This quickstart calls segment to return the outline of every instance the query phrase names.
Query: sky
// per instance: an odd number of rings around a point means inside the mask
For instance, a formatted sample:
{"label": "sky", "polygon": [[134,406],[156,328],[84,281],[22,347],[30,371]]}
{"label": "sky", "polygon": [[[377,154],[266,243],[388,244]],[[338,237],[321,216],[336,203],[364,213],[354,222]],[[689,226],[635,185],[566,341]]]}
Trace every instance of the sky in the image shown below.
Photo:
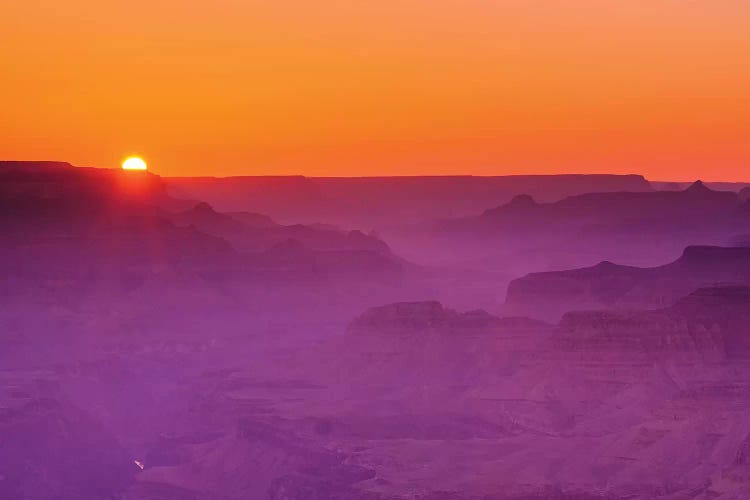
{"label": "sky", "polygon": [[0,159],[54,159],[89,166],[116,167],[129,154],[143,155],[152,171],[169,176],[287,175],[346,176],[448,174],[496,175],[538,173],[640,173],[656,180],[750,180],[750,3],[745,0],[221,0],[0,0]]}

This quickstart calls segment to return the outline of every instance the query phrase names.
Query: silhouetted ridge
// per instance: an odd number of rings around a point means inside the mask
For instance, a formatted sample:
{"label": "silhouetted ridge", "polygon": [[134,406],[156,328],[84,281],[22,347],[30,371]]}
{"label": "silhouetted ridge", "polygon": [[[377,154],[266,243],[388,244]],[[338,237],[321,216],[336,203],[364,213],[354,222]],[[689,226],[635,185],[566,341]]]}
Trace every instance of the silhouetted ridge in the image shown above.
{"label": "silhouetted ridge", "polygon": [[528,195],[518,195],[508,203],[485,210],[482,215],[442,220],[435,225],[435,236],[451,240],[448,244],[490,245],[502,242],[505,247],[524,244],[520,237],[532,237],[549,245],[576,248],[581,245],[580,254],[608,250],[612,241],[625,235],[634,236],[619,246],[642,246],[641,235],[650,234],[649,239],[657,244],[637,249],[643,255],[649,255],[649,249],[662,248],[672,244],[681,249],[691,242],[719,243],[716,234],[731,232],[746,223],[734,216],[738,210],[738,195],[729,191],[713,191],[698,181],[684,191],[610,192],[593,192],[574,195],[552,203],[537,203]]}
{"label": "silhouetted ridge", "polygon": [[208,203],[204,202],[200,202],[187,212],[192,212],[200,214],[218,214]]}
{"label": "silhouetted ridge", "polygon": [[366,235],[358,230],[346,232],[339,229],[299,224],[285,226],[274,223],[269,217],[258,214],[244,213],[228,214],[217,211],[208,203],[200,202],[188,210],[171,216],[171,220],[182,226],[193,226],[202,231],[226,239],[240,252],[262,252],[288,240],[295,240],[311,251],[371,251],[390,254],[389,247],[381,240],[375,237]]}
{"label": "silhouetted ridge", "polygon": [[64,162],[48,162],[0,162],[0,203],[31,206],[45,203],[51,206],[80,207],[91,212],[95,212],[103,207],[110,209],[117,204],[157,206],[175,201],[169,197],[160,177],[149,172],[126,171],[119,169],[101,169],[85,167],[76,167]]}
{"label": "silhouetted ridge", "polygon": [[602,261],[594,266],[593,265],[593,269],[599,271],[605,271],[623,268],[623,269],[627,269],[627,266],[621,266],[614,263],[610,261]]}
{"label": "silhouetted ridge", "polygon": [[654,308],[667,306],[696,289],[707,285],[724,284],[750,285],[750,247],[738,247],[690,246],[685,249],[681,257],[669,264],[657,267],[645,268],[624,266],[605,261],[591,267],[562,271],[533,273],[513,281],[509,284],[506,302],[506,313],[552,319],[570,310],[629,308]]}
{"label": "silhouetted ridge", "polygon": [[533,198],[532,196],[525,194],[515,196],[515,197],[508,203],[499,207],[485,211],[484,215],[492,216],[495,213],[504,212],[509,211],[509,212],[530,210],[539,206]]}
{"label": "silhouetted ridge", "polygon": [[697,194],[702,194],[714,192],[714,191],[707,187],[701,180],[697,180],[687,188],[685,190],[686,193]]}
{"label": "silhouetted ridge", "polygon": [[207,203],[201,201],[188,210],[171,216],[171,220],[179,226],[193,227],[208,234],[223,238],[233,244],[233,235],[238,234],[245,229],[245,226],[240,222],[225,214],[220,213]]}
{"label": "silhouetted ridge", "polygon": [[205,224],[214,224],[222,222],[232,221],[236,226],[240,226],[239,222],[234,221],[227,215],[221,214],[208,204],[204,202],[199,202],[191,208],[177,214],[172,217],[176,222],[186,224],[192,224],[198,226]]}
{"label": "silhouetted ridge", "polygon": [[11,171],[26,172],[41,172],[48,173],[53,172],[56,170],[66,170],[76,168],[68,162],[56,161],[7,161],[0,161],[0,170],[7,172]]}

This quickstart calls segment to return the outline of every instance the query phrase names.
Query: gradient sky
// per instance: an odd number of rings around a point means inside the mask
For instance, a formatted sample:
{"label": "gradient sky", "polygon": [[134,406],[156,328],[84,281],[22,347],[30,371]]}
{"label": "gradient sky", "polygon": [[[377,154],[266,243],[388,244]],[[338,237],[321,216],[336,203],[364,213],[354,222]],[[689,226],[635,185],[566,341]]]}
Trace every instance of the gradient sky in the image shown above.
{"label": "gradient sky", "polygon": [[304,174],[309,175],[398,175],[463,173],[495,175],[522,173],[591,172],[641,173],[656,179],[750,180],[750,2],[743,0],[266,0],[179,1],[175,0],[5,0],[0,3],[0,159],[62,159],[81,165],[114,167],[129,153],[142,154],[154,171],[164,175]]}

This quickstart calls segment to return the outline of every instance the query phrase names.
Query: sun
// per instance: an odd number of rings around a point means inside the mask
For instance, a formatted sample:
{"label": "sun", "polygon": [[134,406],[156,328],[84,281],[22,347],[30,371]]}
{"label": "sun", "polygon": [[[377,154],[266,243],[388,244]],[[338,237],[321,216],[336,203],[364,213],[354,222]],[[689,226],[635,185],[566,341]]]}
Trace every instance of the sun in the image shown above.
{"label": "sun", "polygon": [[134,157],[129,157],[123,161],[122,166],[123,170],[139,170],[143,171],[147,170],[147,164],[142,158],[133,156]]}

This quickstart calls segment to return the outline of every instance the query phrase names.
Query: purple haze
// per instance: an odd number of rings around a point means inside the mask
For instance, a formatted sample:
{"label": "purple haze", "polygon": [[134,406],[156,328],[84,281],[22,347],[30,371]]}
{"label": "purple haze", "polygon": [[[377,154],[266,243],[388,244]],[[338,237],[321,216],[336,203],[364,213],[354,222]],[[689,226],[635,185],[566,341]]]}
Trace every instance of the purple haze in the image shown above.
{"label": "purple haze", "polygon": [[397,500],[606,499],[733,500],[750,498],[750,207],[747,194],[696,183],[684,187],[652,183],[638,176],[560,176],[334,179],[282,178],[166,179],[147,173],[78,168],[60,162],[0,162],[0,498],[12,500]]}

